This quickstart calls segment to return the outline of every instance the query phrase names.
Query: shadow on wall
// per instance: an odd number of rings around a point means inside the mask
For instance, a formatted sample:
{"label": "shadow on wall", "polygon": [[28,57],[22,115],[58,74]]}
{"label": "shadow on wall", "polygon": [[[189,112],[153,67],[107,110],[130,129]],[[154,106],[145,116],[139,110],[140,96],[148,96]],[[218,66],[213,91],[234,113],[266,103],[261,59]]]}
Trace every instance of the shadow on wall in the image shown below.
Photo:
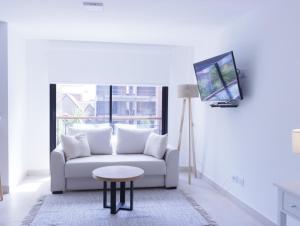
{"label": "shadow on wall", "polygon": [[251,90],[251,86],[250,88],[248,81],[249,83],[248,79],[249,80],[247,76],[247,74],[248,74],[246,70],[240,70],[239,79],[239,81],[243,98],[247,98],[248,95]]}
{"label": "shadow on wall", "polygon": [[253,95],[253,91],[254,89],[253,84],[255,84],[254,80],[257,78],[253,77],[258,73],[255,72],[256,64],[257,64],[255,59],[256,59],[255,53],[250,54],[245,57],[239,56],[240,54],[237,53],[236,55],[238,55],[236,57],[239,63],[238,62],[237,67],[240,71],[239,79],[242,93],[243,94],[243,98],[247,99]]}

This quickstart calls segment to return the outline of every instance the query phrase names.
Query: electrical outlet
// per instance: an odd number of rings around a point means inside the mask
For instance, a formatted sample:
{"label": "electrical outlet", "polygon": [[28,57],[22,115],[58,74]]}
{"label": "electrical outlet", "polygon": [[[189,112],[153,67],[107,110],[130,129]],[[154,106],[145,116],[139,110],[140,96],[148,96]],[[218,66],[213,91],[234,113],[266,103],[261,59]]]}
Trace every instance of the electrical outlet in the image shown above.
{"label": "electrical outlet", "polygon": [[232,176],[232,182],[238,184],[243,187],[244,187],[245,183],[244,177],[236,176]]}
{"label": "electrical outlet", "polygon": [[244,177],[239,178],[239,181],[238,181],[241,186],[244,187]]}

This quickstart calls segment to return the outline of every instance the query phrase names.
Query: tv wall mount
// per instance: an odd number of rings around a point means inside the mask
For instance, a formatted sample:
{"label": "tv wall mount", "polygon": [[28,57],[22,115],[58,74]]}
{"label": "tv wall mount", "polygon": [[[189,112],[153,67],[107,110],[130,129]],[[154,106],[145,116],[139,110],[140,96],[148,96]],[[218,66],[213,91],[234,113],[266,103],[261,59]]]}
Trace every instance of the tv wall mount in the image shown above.
{"label": "tv wall mount", "polygon": [[215,107],[226,108],[233,108],[238,107],[238,102],[235,100],[231,100],[233,101],[221,102],[217,102],[210,104],[211,107]]}

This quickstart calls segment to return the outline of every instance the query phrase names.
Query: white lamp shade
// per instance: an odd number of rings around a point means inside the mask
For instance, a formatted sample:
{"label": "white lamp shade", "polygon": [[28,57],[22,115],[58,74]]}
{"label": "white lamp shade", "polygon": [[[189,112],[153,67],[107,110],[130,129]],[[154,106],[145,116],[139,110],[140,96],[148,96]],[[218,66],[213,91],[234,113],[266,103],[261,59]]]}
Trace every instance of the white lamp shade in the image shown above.
{"label": "white lamp shade", "polygon": [[300,129],[294,129],[292,132],[292,144],[293,152],[299,154],[300,154]]}
{"label": "white lamp shade", "polygon": [[177,90],[177,94],[178,98],[192,98],[199,97],[199,93],[197,85],[191,84],[181,84],[183,85],[178,85]]}

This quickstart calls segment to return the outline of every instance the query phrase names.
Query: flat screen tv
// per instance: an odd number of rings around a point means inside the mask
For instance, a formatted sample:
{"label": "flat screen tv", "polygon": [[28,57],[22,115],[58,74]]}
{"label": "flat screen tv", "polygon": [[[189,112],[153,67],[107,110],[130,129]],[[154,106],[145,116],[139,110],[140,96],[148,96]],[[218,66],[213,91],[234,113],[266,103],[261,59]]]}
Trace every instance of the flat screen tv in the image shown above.
{"label": "flat screen tv", "polygon": [[234,56],[232,51],[194,64],[195,72],[200,95],[202,101],[223,102],[227,103],[243,99],[243,98],[239,82],[238,71],[236,67]]}

